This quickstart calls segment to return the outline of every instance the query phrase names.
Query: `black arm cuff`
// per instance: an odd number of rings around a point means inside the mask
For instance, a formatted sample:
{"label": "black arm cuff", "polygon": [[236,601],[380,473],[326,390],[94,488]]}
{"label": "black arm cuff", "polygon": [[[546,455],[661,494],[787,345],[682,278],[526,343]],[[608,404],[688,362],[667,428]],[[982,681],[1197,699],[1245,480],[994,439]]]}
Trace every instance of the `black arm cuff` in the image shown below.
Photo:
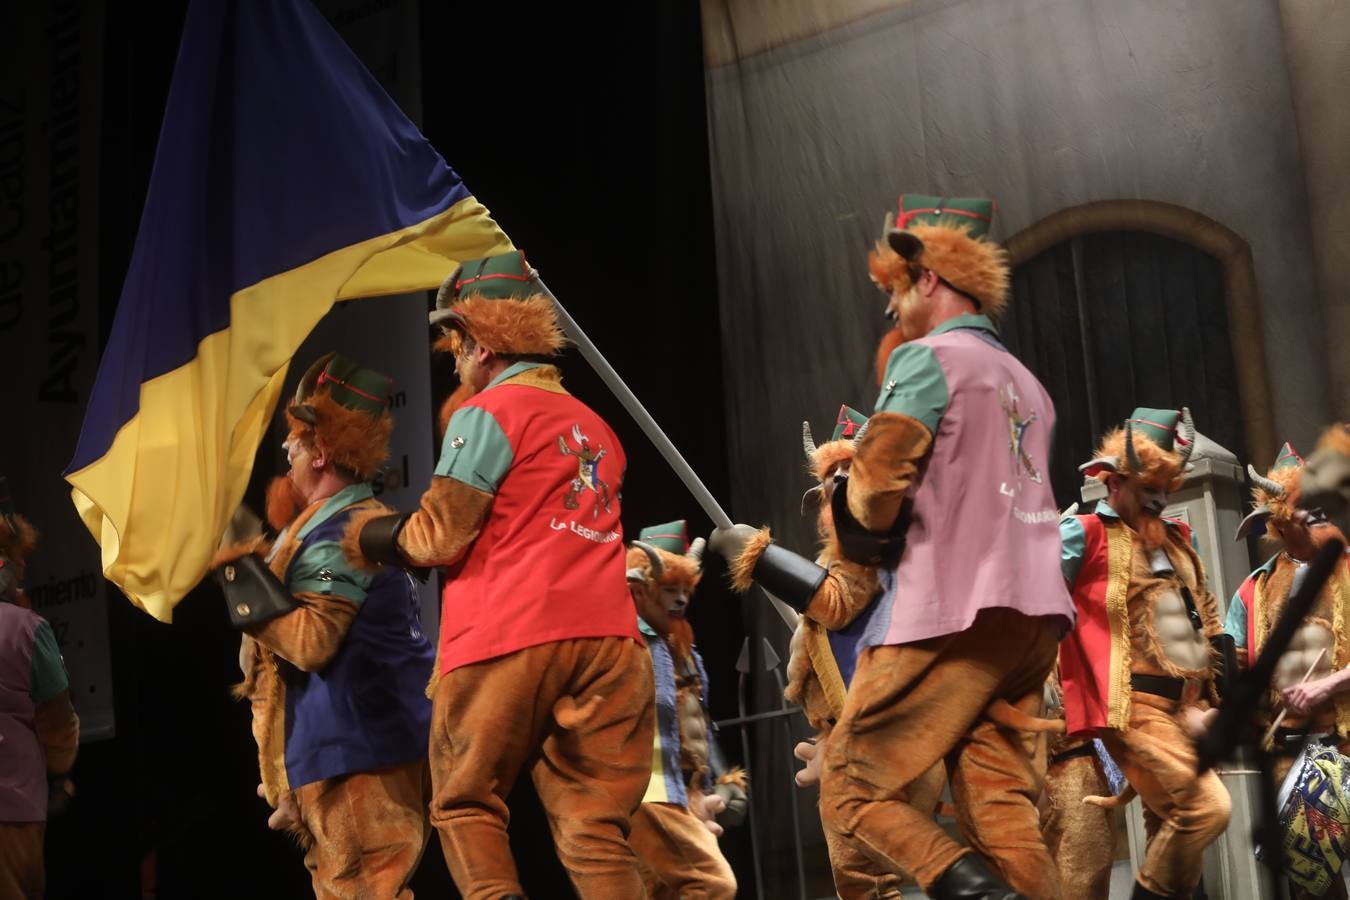
{"label": "black arm cuff", "polygon": [[799,555],[775,544],[769,544],[756,563],[751,575],[755,582],[799,612],[804,611],[828,575],[827,570]]}
{"label": "black arm cuff", "polygon": [[398,549],[398,536],[409,518],[409,514],[396,513],[371,519],[362,529],[359,536],[359,546],[362,553],[370,562],[390,564],[403,568],[408,564]]}
{"label": "black arm cuff", "polygon": [[905,545],[905,533],[907,529],[912,501],[904,500],[893,527],[888,532],[875,532],[867,529],[856,520],[849,510],[847,500],[848,478],[844,477],[836,480],[831,500],[834,525],[842,554],[846,559],[861,565],[876,567],[893,567],[899,560]]}
{"label": "black arm cuff", "polygon": [[238,629],[260,625],[296,609],[299,605],[287,589],[259,557],[250,554],[221,566],[215,572],[224,593],[232,625]]}

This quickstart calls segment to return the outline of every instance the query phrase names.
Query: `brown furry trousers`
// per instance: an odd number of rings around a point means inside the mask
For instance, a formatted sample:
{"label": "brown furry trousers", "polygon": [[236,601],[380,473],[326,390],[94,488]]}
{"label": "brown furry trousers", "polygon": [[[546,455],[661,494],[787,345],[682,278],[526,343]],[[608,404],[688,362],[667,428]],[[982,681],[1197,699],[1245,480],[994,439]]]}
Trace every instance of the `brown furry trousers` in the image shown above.
{"label": "brown furry trousers", "polygon": [[648,896],[657,900],[680,900],[685,897],[703,900],[731,900],[736,897],[737,887],[735,877],[718,844],[718,840],[688,808],[671,804],[643,802],[633,817],[629,842],[639,860]]}
{"label": "brown furry trousers", "polygon": [[0,823],[0,898],[14,898],[20,900],[43,897],[45,887],[45,875],[43,857],[44,822],[26,823]]}
{"label": "brown furry trousers", "polygon": [[[905,873],[895,871],[876,862],[852,842],[830,830],[822,814],[822,823],[837,896],[842,900],[899,900],[902,896],[902,885],[911,880]],[[932,817],[937,810],[946,781],[945,769],[940,764],[932,767],[909,786],[909,804],[917,811]]]}
{"label": "brown furry trousers", "polygon": [[509,846],[507,797],[522,769],[528,771],[546,812],[560,859],[579,895],[585,898],[641,898],[645,893],[637,861],[627,841],[631,817],[639,805],[650,780],[655,712],[651,661],[646,647],[628,638],[604,637],[551,642],[450,671],[439,680],[434,699],[430,749],[433,795],[431,821],[438,831],[450,873],[466,900],[523,893]]}
{"label": "brown furry trousers", "polygon": [[317,900],[411,900],[413,895],[408,885],[420,861],[430,834],[426,809],[429,796],[428,774],[424,759],[369,773],[357,773],[303,785],[293,792],[301,820],[309,833],[303,837],[308,846],[305,861]]}
{"label": "brown furry trousers", "polygon": [[1231,811],[1231,800],[1219,777],[1212,771],[1196,776],[1197,757],[1192,740],[1184,733],[1176,702],[1151,694],[1133,692],[1127,731],[1103,730],[1102,741],[1145,806],[1145,828],[1149,837],[1144,861],[1137,874],[1137,881],[1149,890],[1167,897],[1188,897],[1202,875],[1204,849],[1226,829]]}
{"label": "brown furry trousers", "polygon": [[1077,738],[1061,742],[1052,749],[1052,758],[1045,774],[1046,809],[1042,821],[1042,833],[1049,853],[1057,863],[1064,900],[1103,900],[1108,896],[1116,841],[1114,810],[1081,802],[1085,796],[1110,796],[1111,789],[1094,752],[1055,761],[1053,755],[1082,745],[1085,739]]}
{"label": "brown furry trousers", "polygon": [[1035,737],[997,727],[984,713],[991,702],[1000,698],[1029,715],[1040,714],[1043,684],[1056,659],[1058,632],[1050,622],[1003,608],[983,609],[967,631],[902,645],[871,647],[860,657],[840,719],[828,740],[821,787],[821,810],[826,826],[893,870],[910,872],[925,890],[968,849],[948,837],[930,813],[914,808],[914,785],[931,766],[944,760],[960,827],[974,849],[984,855],[1016,890],[1036,900],[1056,900],[1061,896],[1057,872],[1041,838],[1035,802],[1042,786],[1031,761]]}

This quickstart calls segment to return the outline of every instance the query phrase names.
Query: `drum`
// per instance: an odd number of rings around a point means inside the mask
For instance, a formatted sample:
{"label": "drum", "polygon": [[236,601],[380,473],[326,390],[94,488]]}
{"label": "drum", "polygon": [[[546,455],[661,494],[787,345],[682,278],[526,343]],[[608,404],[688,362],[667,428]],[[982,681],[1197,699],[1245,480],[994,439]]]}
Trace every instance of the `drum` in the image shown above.
{"label": "drum", "polygon": [[1323,894],[1340,875],[1341,866],[1350,849],[1350,760],[1334,747],[1310,741],[1295,759],[1279,790],[1277,800],[1285,857],[1285,871],[1294,884],[1317,895]]}

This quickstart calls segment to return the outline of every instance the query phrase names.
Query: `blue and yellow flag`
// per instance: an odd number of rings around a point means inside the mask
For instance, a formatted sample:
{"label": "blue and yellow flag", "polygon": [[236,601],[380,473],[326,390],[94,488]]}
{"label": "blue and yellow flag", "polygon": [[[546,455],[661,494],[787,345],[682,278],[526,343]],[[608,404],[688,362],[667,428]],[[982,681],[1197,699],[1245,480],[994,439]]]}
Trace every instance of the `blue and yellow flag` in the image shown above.
{"label": "blue and yellow flag", "polygon": [[512,250],[511,242],[308,0],[194,0],[188,13],[139,232],[74,459],[66,473],[77,509],[102,549],[102,571],[140,607],[167,622],[177,601],[203,578],[219,537],[245,490],[260,439],[275,409],[291,356],[335,301],[435,288],[459,261]]}

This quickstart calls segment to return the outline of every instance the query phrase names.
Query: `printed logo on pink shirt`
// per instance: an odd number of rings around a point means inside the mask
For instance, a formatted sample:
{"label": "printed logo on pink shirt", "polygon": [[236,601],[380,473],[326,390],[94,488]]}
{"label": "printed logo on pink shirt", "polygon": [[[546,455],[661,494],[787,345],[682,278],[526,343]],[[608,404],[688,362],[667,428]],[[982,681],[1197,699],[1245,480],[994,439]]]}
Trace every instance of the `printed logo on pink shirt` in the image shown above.
{"label": "printed logo on pink shirt", "polygon": [[1038,416],[1035,410],[1031,410],[1024,417],[1020,411],[1020,401],[1013,383],[1009,382],[999,391],[1000,403],[1008,419],[1009,431],[1009,447],[1015,466],[1020,467],[1019,478],[1024,475],[1037,484],[1042,483],[1042,477],[1026,448],[1025,441],[1027,429],[1038,420]]}

